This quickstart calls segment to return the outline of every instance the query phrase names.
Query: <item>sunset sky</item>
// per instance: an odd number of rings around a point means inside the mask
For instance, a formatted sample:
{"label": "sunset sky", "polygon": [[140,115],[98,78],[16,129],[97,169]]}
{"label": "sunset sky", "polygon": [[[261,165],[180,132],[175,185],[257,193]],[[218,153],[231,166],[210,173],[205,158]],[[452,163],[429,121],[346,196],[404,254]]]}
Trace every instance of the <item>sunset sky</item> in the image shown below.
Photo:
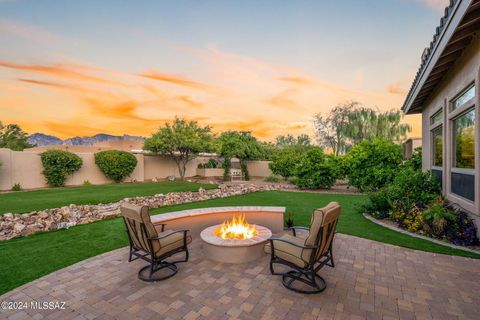
{"label": "sunset sky", "polygon": [[[448,0],[243,1],[70,1],[0,0],[0,120],[4,123],[19,123],[28,133],[41,132],[65,138],[99,133],[149,135],[164,122],[177,115],[213,126],[215,132],[231,129],[248,130],[261,139],[270,140],[280,134],[312,133],[312,117],[314,113],[326,112],[337,103],[353,100],[384,110],[399,109],[419,65],[422,51],[430,41]],[[410,116],[404,120],[414,126],[411,136],[420,136],[420,117]]]}

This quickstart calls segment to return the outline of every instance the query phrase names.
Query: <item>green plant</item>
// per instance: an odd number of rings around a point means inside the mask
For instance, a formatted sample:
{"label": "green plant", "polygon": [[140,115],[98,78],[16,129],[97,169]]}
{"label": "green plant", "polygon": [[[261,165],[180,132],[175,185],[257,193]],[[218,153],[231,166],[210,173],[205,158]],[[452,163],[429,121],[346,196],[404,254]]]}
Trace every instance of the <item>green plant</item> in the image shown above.
{"label": "green plant", "polygon": [[325,155],[322,149],[317,147],[309,149],[302,157],[295,168],[294,173],[297,178],[295,185],[302,189],[316,189],[323,188],[328,189],[332,187],[335,181],[332,157]]}
{"label": "green plant", "polygon": [[246,131],[227,131],[222,133],[218,139],[220,153],[224,158],[224,179],[230,178],[231,158],[235,157],[240,160],[240,167],[244,176],[245,180],[249,180],[249,176],[248,167],[246,161],[262,158],[265,154],[265,149],[251,133]]}
{"label": "green plant", "polygon": [[83,186],[90,186],[93,184],[88,180],[84,180],[83,182]]}
{"label": "green plant", "polygon": [[401,170],[390,184],[385,187],[384,193],[390,205],[407,211],[415,205],[425,206],[427,205],[440,196],[441,189],[436,177],[430,172],[424,172],[407,167]]}
{"label": "green plant", "polygon": [[11,191],[21,191],[22,188],[21,187],[20,183],[16,183],[12,186]]}
{"label": "green plant", "polygon": [[347,175],[349,180],[349,184],[355,186],[361,191],[374,191],[381,188],[393,180],[397,173],[399,165],[401,164],[403,159],[402,154],[402,148],[398,145],[383,139],[378,139],[371,141],[364,141],[352,148],[345,159],[345,164],[347,168]]}
{"label": "green plant", "polygon": [[292,228],[294,225],[293,213],[290,211],[288,211],[287,216],[286,224],[287,228]]}
{"label": "green plant", "polygon": [[425,227],[426,231],[431,233],[437,237],[442,237],[444,233],[445,228],[449,222],[455,222],[455,214],[451,211],[449,209],[445,208],[443,202],[436,202],[423,211],[423,216],[425,221],[427,225]]}
{"label": "green plant", "polygon": [[421,208],[417,207],[418,206],[414,206],[406,213],[402,222],[404,227],[405,228],[409,231],[414,232],[421,230],[424,224],[424,216],[422,211]]}
{"label": "green plant", "polygon": [[59,150],[48,150],[40,154],[42,164],[44,169],[42,173],[46,179],[49,186],[56,187],[63,186],[68,176],[79,170],[82,165],[83,161],[79,156],[73,153],[67,151]]}
{"label": "green plant", "polygon": [[185,175],[187,163],[196,157],[201,152],[208,152],[212,150],[214,146],[213,141],[213,137],[209,126],[202,127],[195,121],[189,121],[175,117],[173,124],[166,123],[155,133],[150,137],[145,139],[143,149],[162,154],[169,155],[175,162],[179,171],[180,177],[183,181]]}
{"label": "green plant", "polygon": [[419,147],[415,148],[412,154],[409,158],[405,160],[402,166],[405,167],[409,167],[415,170],[421,170],[422,168],[422,147]]}
{"label": "green plant", "polygon": [[280,181],[281,177],[278,176],[274,174],[270,174],[270,175],[264,178],[264,181],[269,182],[273,182],[275,183]]}
{"label": "green plant", "polygon": [[274,174],[282,176],[286,179],[294,175],[294,171],[296,166],[305,152],[306,151],[305,147],[301,148],[292,146],[287,146],[280,149],[275,152],[272,158],[272,162],[269,163],[269,167]]}
{"label": "green plant", "polygon": [[218,162],[214,159],[209,159],[207,162],[203,163],[199,163],[197,167],[197,168],[201,169],[216,168],[218,167]]}
{"label": "green plant", "polygon": [[137,164],[137,160],[135,156],[129,152],[117,150],[108,150],[95,153],[95,162],[100,169],[105,175],[108,178],[118,183],[122,181],[132,173],[135,168]]}
{"label": "green plant", "polygon": [[23,151],[24,149],[33,147],[34,145],[28,143],[28,135],[19,125],[15,124],[9,124],[5,126],[0,122],[0,148],[7,148],[16,151]]}

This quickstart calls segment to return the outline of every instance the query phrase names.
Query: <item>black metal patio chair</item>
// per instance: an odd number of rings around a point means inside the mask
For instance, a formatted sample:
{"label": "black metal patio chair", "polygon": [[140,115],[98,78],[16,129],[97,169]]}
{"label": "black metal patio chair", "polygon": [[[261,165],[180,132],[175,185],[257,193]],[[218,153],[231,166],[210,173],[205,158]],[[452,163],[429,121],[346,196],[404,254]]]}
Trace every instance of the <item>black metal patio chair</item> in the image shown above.
{"label": "black metal patio chair", "polygon": [[[149,264],[139,270],[138,275],[139,279],[150,282],[163,280],[171,277],[177,273],[178,269],[176,263],[188,261],[189,254],[187,245],[192,241],[191,237],[187,234],[189,230],[164,230],[165,224],[158,224],[154,225],[151,221],[148,206],[138,206],[126,203],[121,205],[120,210],[124,220],[130,244],[129,262],[139,259],[149,262]],[[170,261],[166,261],[166,259],[178,253],[186,252],[184,260]],[[160,232],[157,231],[156,227],[160,227]]]}
{"label": "black metal patio chair", "polygon": [[[326,287],[326,283],[324,279],[316,273],[326,265],[334,267],[334,263],[332,251],[332,246],[336,227],[341,210],[341,206],[336,202],[332,202],[323,208],[315,209],[312,215],[310,228],[300,227],[293,227],[286,229],[292,231],[292,235],[286,233],[280,237],[272,237],[265,246],[265,252],[270,253],[271,257],[270,264],[270,270],[273,275],[282,275],[282,282],[285,287],[296,292],[309,294],[322,292]],[[276,272],[274,269],[274,264],[286,265],[290,270],[286,272]],[[308,231],[308,236],[304,238],[297,236],[297,229]]]}

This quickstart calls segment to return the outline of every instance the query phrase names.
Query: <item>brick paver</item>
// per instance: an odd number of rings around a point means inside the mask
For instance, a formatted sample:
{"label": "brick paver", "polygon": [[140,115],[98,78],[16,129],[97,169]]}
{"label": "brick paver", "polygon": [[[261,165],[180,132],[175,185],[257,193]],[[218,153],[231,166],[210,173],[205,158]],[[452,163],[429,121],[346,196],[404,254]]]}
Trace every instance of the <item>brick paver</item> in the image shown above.
{"label": "brick paver", "polygon": [[282,286],[280,277],[269,275],[268,256],[249,264],[223,264],[210,261],[203,257],[201,243],[195,240],[191,246],[191,260],[187,263],[179,264],[179,273],[172,278],[159,283],[146,283],[137,279],[137,270],[146,263],[138,260],[127,264],[127,249],[123,248],[84,261],[51,274],[1,296],[0,301],[54,301],[65,301],[65,310],[0,310],[0,319],[217,319],[426,319],[478,319],[480,314],[480,261],[471,259],[416,251],[345,235],[338,234],[333,248],[337,266],[333,269],[326,267],[319,273],[326,279],[328,286],[324,292],[316,295],[302,295],[289,291]]}

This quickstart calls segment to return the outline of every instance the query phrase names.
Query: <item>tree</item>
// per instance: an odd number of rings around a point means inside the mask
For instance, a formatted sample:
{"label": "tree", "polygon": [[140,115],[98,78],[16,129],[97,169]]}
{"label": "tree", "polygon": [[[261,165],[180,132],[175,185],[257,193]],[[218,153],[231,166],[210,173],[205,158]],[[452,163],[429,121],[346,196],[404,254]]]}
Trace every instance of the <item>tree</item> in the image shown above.
{"label": "tree", "polygon": [[201,127],[196,121],[189,121],[175,117],[173,124],[167,123],[150,137],[145,140],[143,149],[157,153],[167,155],[173,158],[178,168],[181,179],[185,178],[186,166],[188,162],[197,157],[200,152],[210,152],[213,148],[213,137],[210,126]]}
{"label": "tree", "polygon": [[371,141],[375,139],[380,138],[393,142],[399,141],[405,138],[407,133],[411,131],[410,125],[406,124],[401,124],[402,116],[401,111],[390,110],[382,113],[370,108],[361,107],[352,110],[348,114],[348,122],[343,128],[344,135],[350,140],[352,145],[356,145],[365,140]]}
{"label": "tree", "polygon": [[28,137],[27,133],[22,130],[17,124],[9,124],[5,127],[0,121],[0,148],[8,148],[15,151],[22,151],[26,148],[30,148],[35,146],[27,142]]}
{"label": "tree", "polygon": [[309,136],[305,134],[301,134],[296,137],[292,136],[294,135],[286,134],[288,135],[281,135],[276,137],[275,140],[275,145],[279,147],[296,145],[309,146],[311,145],[311,140]]}
{"label": "tree", "polygon": [[261,145],[254,136],[252,136],[250,132],[244,131],[226,131],[221,134],[219,138],[220,148],[220,153],[224,158],[224,180],[229,177],[231,165],[231,158],[235,157],[239,159],[242,172],[246,180],[249,180],[249,175],[246,161],[260,158],[265,153]]}
{"label": "tree", "polygon": [[330,148],[335,155],[346,152],[348,145],[348,139],[345,133],[345,129],[348,124],[349,119],[349,115],[359,103],[352,101],[336,105],[326,117],[319,113],[314,116],[314,126],[318,143],[329,150]]}
{"label": "tree", "polygon": [[410,125],[400,123],[403,117],[401,111],[392,110],[383,112],[370,108],[362,107],[356,102],[346,102],[333,108],[327,116],[316,114],[314,117],[314,123],[317,139],[320,145],[332,150],[335,155],[347,152],[350,147],[357,145],[364,140],[371,141],[378,138],[393,142],[401,141],[405,138],[407,133],[411,131]]}

